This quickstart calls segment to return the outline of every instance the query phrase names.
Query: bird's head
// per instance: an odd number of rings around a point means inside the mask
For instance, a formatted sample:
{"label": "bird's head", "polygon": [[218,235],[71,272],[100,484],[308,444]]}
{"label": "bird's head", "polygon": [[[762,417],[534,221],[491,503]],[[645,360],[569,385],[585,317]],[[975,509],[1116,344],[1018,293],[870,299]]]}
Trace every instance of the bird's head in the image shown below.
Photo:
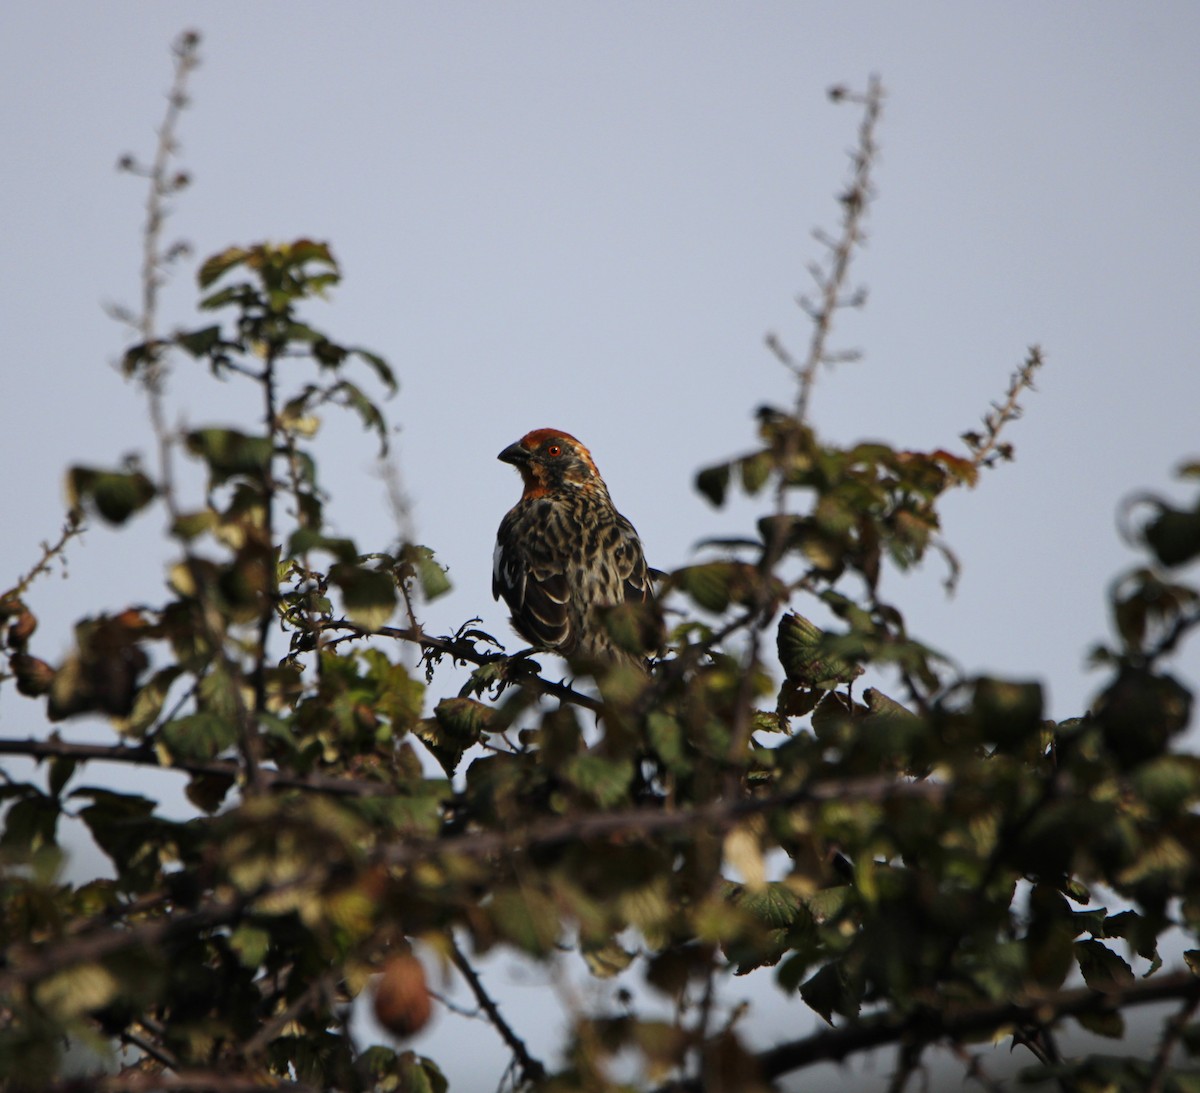
{"label": "bird's head", "polygon": [[522,477],[524,485],[523,498],[543,496],[564,488],[574,488],[590,491],[606,489],[588,449],[572,435],[556,429],[543,428],[529,432],[519,441],[506,447],[497,458],[516,467]]}

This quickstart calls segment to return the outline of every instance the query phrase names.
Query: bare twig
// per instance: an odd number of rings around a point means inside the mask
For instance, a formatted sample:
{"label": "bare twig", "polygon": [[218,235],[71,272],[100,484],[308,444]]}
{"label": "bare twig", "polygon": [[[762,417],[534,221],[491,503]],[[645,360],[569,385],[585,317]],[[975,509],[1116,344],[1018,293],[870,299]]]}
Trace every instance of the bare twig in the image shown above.
{"label": "bare twig", "polygon": [[961,435],[970,450],[972,462],[978,467],[989,467],[1002,460],[1012,459],[1012,447],[1000,440],[1001,434],[1007,425],[1021,417],[1020,397],[1026,392],[1034,390],[1034,375],[1044,362],[1040,347],[1032,346],[1022,364],[1012,376],[1003,402],[993,404],[990,410],[983,418],[983,433],[970,431]]}
{"label": "bare twig", "polygon": [[182,112],[188,104],[187,88],[190,76],[199,63],[199,35],[193,30],[180,35],[173,47],[175,70],[152,164],[149,168],[139,171],[130,155],[123,158],[122,165],[145,176],[149,181],[142,244],[141,286],[142,292],[140,313],[134,322],[147,353],[146,367],[138,373],[147,395],[150,417],[157,444],[161,493],[172,518],[178,515],[174,496],[172,451],[174,440],[166,422],[164,403],[165,368],[157,331],[159,296],[164,279],[163,270],[172,258],[186,251],[186,247],[177,245],[163,253],[162,232],[169,213],[168,199],[189,183],[187,172],[174,170],[173,162],[178,152],[177,128]]}
{"label": "bare twig", "polygon": [[1163,1093],[1172,1054],[1178,1046],[1193,1016],[1200,1007],[1200,993],[1192,998],[1186,999],[1178,1011],[1166,1024],[1160,1044],[1155,1056],[1150,1080],[1145,1089],[1145,1093]]}
{"label": "bare twig", "polygon": [[871,76],[865,95],[855,95],[838,88],[830,93],[834,100],[861,103],[864,107],[856,148],[851,154],[851,178],[839,198],[843,210],[840,234],[836,239],[818,231],[813,235],[828,251],[826,264],[809,267],[818,291],[817,301],[801,298],[801,305],[813,322],[807,353],[804,362],[794,362],[775,338],[768,338],[768,344],[783,363],[798,375],[799,387],[794,414],[800,423],[804,423],[818,367],[844,354],[833,354],[828,347],[834,314],[843,307],[860,307],[866,298],[862,290],[847,295],[846,286],[853,257],[865,239],[864,220],[875,192],[871,172],[878,155],[875,132],[882,109],[884,93],[879,77]]}
{"label": "bare twig", "polygon": [[962,1044],[954,1043],[950,1046],[952,1052],[964,1066],[965,1078],[976,1082],[989,1093],[1004,1093],[1003,1086],[989,1075],[983,1064],[982,1053],[970,1053]]}
{"label": "bare twig", "polygon": [[0,600],[18,600],[39,576],[49,572],[52,562],[62,556],[69,541],[83,533],[84,525],[82,513],[76,508],[67,513],[59,538],[52,544],[44,541],[40,544],[42,553],[37,561],[11,588],[0,594]]}
{"label": "bare twig", "polygon": [[135,1032],[127,1030],[119,1034],[119,1039],[127,1045],[143,1053],[163,1066],[173,1070],[178,1068],[178,1059],[166,1048]]}
{"label": "bare twig", "polygon": [[247,1057],[251,1057],[267,1047],[289,1024],[325,998],[341,973],[339,968],[337,972],[329,971],[314,978],[310,984],[284,1009],[269,1020],[263,1023],[257,1031],[245,1044],[242,1049],[242,1054]]}
{"label": "bare twig", "polygon": [[545,1077],[545,1069],[542,1063],[530,1054],[524,1042],[515,1032],[500,1012],[494,1001],[487,992],[478,975],[455,940],[451,937],[450,960],[463,976],[484,1013],[511,1051],[520,1069],[522,1081],[535,1082]]}
{"label": "bare twig", "polygon": [[904,1093],[910,1079],[918,1068],[921,1054],[921,1046],[904,1040],[899,1046],[897,1053],[897,1062],[888,1084],[888,1093]]}

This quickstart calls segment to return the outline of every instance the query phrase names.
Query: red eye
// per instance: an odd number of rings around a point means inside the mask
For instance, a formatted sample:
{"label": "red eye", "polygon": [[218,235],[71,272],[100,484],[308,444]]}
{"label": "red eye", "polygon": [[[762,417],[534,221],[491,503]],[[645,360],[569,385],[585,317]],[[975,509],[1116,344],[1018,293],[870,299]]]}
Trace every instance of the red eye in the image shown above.
{"label": "red eye", "polygon": [[561,446],[557,444],[551,444],[546,449],[547,454],[552,457],[559,457],[562,452]]}

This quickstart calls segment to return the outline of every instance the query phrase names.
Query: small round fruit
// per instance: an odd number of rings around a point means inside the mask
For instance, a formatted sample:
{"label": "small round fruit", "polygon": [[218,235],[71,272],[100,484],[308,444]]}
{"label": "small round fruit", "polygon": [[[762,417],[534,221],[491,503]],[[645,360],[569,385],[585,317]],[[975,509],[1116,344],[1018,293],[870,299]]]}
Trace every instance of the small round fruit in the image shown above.
{"label": "small round fruit", "polygon": [[374,1003],[375,1015],[380,1024],[399,1037],[408,1037],[420,1031],[430,1020],[432,1006],[424,970],[419,960],[410,953],[392,956],[385,965],[376,987]]}

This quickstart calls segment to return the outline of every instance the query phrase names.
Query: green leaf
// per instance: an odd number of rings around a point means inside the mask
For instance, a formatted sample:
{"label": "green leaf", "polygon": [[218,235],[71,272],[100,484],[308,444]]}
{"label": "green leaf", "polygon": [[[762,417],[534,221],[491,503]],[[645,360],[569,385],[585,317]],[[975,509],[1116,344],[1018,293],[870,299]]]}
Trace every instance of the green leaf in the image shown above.
{"label": "green leaf", "polygon": [[211,325],[194,331],[176,333],[173,341],[193,357],[198,358],[208,355],[213,348],[220,345],[221,339],[220,335],[221,330],[219,325]]}
{"label": "green leaf", "polygon": [[389,573],[349,563],[338,563],[331,568],[328,579],[340,590],[344,612],[353,624],[371,632],[387,624],[395,608],[397,595],[394,580]]}
{"label": "green leaf", "polygon": [[356,412],[365,427],[375,432],[379,439],[381,455],[386,455],[388,449],[387,422],[382,412],[368,396],[355,384],[347,380],[340,380],[329,389],[329,396],[338,403]]}
{"label": "green leaf", "polygon": [[569,782],[603,808],[612,807],[625,800],[632,782],[634,771],[632,759],[611,760],[590,752],[585,752],[571,757],[564,766],[563,773]]}
{"label": "green leaf", "polygon": [[1090,1012],[1082,1012],[1074,1015],[1076,1022],[1084,1029],[1096,1035],[1111,1039],[1123,1039],[1125,1032],[1125,1021],[1120,1012],[1112,1010],[1099,1010]]}
{"label": "green leaf", "polygon": [[1137,767],[1130,776],[1131,783],[1139,795],[1149,804],[1162,813],[1175,813],[1189,803],[1195,802],[1200,793],[1200,757],[1193,755],[1168,754],[1151,759]]}
{"label": "green leaf", "polygon": [[311,262],[337,269],[337,264],[328,244],[304,238],[302,238],[289,244],[281,244],[275,247],[262,247],[268,257],[278,256],[280,264],[285,268],[301,267]]}
{"label": "green leaf", "polygon": [[77,466],[70,469],[68,476],[67,490],[70,506],[91,509],[109,524],[121,525],[132,515],[150,503],[158,493],[151,479],[139,471],[127,472],[109,472],[86,467]]}
{"label": "green leaf", "polygon": [[663,636],[661,616],[653,602],[638,602],[629,601],[619,604],[602,606],[596,610],[596,615],[616,647],[636,657],[643,657],[661,646]]}
{"label": "green leaf", "polygon": [[201,289],[207,288],[228,271],[246,262],[250,254],[245,248],[237,247],[231,247],[210,257],[201,265],[197,275],[198,284]]}
{"label": "green leaf", "polygon": [[51,759],[48,765],[48,787],[52,796],[59,797],[66,784],[74,774],[78,763],[74,757],[66,756],[56,756]]}
{"label": "green leaf", "polygon": [[177,718],[163,725],[156,738],[158,745],[166,749],[170,757],[184,762],[206,761],[214,758],[237,741],[237,727],[233,719],[206,712],[201,712]]}
{"label": "green leaf", "polygon": [[234,724],[244,708],[243,696],[238,693],[243,684],[225,660],[218,660],[211,665],[208,671],[200,681],[197,688],[197,702],[201,712],[210,714],[227,723]]}
{"label": "green leaf", "polygon": [[1018,682],[986,677],[975,680],[973,711],[978,719],[983,738],[1005,747],[1017,746],[1041,731],[1043,717],[1043,689],[1039,682]]}
{"label": "green leaf", "polygon": [[782,882],[770,882],[757,892],[744,891],[738,899],[738,905],[749,912],[766,925],[773,928],[785,928],[791,926],[800,917],[807,921],[810,916],[808,911],[793,892]]}
{"label": "green leaf", "polygon": [[437,562],[434,553],[430,548],[415,544],[407,544],[402,552],[403,561],[413,566],[424,600],[430,602],[451,591],[452,587],[445,568]]}
{"label": "green leaf", "polygon": [[185,438],[187,449],[205,461],[208,466],[213,484],[219,486],[235,476],[259,481],[265,480],[269,473],[274,452],[271,437],[251,436],[235,430],[214,427],[189,432]]}
{"label": "green leaf", "polygon": [[391,1088],[390,1081],[393,1072],[398,1080],[397,1093],[447,1093],[449,1087],[448,1082],[434,1061],[410,1052],[405,1052],[397,1056],[396,1066],[389,1069],[383,1077],[389,1081],[379,1084],[377,1088],[384,1089]]}
{"label": "green leaf", "polygon": [[28,794],[11,805],[4,817],[4,829],[0,839],[0,847],[20,851],[22,855],[34,853],[47,846],[55,846],[57,823],[60,812],[60,804],[56,798],[32,790]]}
{"label": "green leaf", "polygon": [[714,562],[705,564],[685,567],[673,573],[672,579],[698,606],[715,614],[723,613],[730,605],[735,571],[733,562]]}
{"label": "green leaf", "polygon": [[265,928],[243,922],[235,928],[229,937],[229,945],[244,966],[252,970],[257,968],[263,962],[270,948],[271,935]]}
{"label": "green leaf", "polygon": [[246,283],[232,285],[201,299],[199,306],[201,310],[217,310],[227,305],[235,303],[240,305],[245,309],[262,306],[262,301],[257,292]]}
{"label": "green leaf", "polygon": [[836,1013],[849,1017],[856,1015],[859,1007],[850,996],[838,965],[830,963],[821,968],[800,987],[801,998],[828,1023],[832,1023],[832,1015]]}
{"label": "green leaf", "polygon": [[775,464],[773,453],[767,451],[763,451],[741,459],[738,464],[743,487],[747,494],[754,495],[765,485]]}
{"label": "green leaf", "polygon": [[524,888],[503,888],[495,892],[490,907],[491,917],[500,935],[522,950],[534,956],[542,957],[550,955],[554,950],[560,934],[560,923],[557,908],[547,896],[536,890]]}
{"label": "green leaf", "polygon": [[338,562],[353,563],[360,555],[354,540],[347,538],[329,537],[312,528],[302,527],[294,532],[288,542],[288,554],[294,558],[313,551],[321,551],[332,555]]}
{"label": "green leaf", "polygon": [[1183,565],[1200,555],[1200,509],[1183,511],[1159,502],[1157,516],[1142,529],[1143,537],[1163,566],[1171,567]]}
{"label": "green leaf", "polygon": [[703,953],[698,947],[676,946],[651,955],[646,966],[645,977],[649,985],[668,997],[678,998],[686,988],[691,978],[705,975],[709,967]]}
{"label": "green leaf", "polygon": [[398,388],[398,383],[392,370],[382,356],[358,347],[350,348],[350,353],[365,362],[375,372],[377,376],[388,388],[390,392],[395,392]]}
{"label": "green leaf", "polygon": [[696,488],[716,507],[720,507],[724,504],[731,476],[731,464],[725,463],[701,470],[696,476]]}
{"label": "green leaf", "polygon": [[180,513],[171,526],[171,533],[174,537],[187,541],[192,540],[203,534],[216,530],[220,523],[220,517],[214,509],[205,509],[193,512]]}
{"label": "green leaf", "polygon": [[1075,943],[1074,948],[1081,972],[1088,987],[1097,991],[1110,991],[1130,986],[1135,980],[1133,971],[1125,961],[1105,945],[1095,940],[1083,940]]}
{"label": "green leaf", "polygon": [[161,882],[159,849],[174,833],[174,825],[153,815],[155,802],[135,794],[119,793],[96,787],[82,787],[69,794],[69,799],[91,799],[91,804],[79,810],[78,815],[86,824],[95,842],[109,857],[117,868],[116,882],[122,890],[141,891]]}
{"label": "green leaf", "polygon": [[206,773],[193,775],[185,788],[185,793],[189,801],[203,811],[211,815],[219,810],[236,782],[233,775]]}
{"label": "green leaf", "polygon": [[434,710],[435,718],[443,733],[457,744],[468,745],[477,742],[487,732],[495,717],[496,709],[470,698],[456,697],[440,700]]}
{"label": "green leaf", "polygon": [[646,722],[648,738],[659,758],[672,773],[683,775],[689,774],[693,766],[686,752],[683,728],[676,719],[665,713],[657,710],[651,710],[647,715]]}
{"label": "green leaf", "polygon": [[777,630],[776,645],[781,664],[789,681],[803,687],[830,690],[851,682],[864,673],[864,668],[836,652],[839,643],[806,618],[796,613],[786,613],[781,617]]}
{"label": "green leaf", "polygon": [[38,1004],[61,1018],[78,1017],[102,1008],[114,999],[119,992],[119,985],[112,973],[97,961],[76,965],[52,974],[34,987],[34,996]]}
{"label": "green leaf", "polygon": [[1115,681],[1099,696],[1094,707],[1094,714],[1103,731],[1105,741],[1121,764],[1131,766],[1155,757],[1165,750],[1171,736],[1184,730],[1189,723],[1192,700],[1191,692],[1170,675],[1154,673],[1147,669],[1123,665]]}

